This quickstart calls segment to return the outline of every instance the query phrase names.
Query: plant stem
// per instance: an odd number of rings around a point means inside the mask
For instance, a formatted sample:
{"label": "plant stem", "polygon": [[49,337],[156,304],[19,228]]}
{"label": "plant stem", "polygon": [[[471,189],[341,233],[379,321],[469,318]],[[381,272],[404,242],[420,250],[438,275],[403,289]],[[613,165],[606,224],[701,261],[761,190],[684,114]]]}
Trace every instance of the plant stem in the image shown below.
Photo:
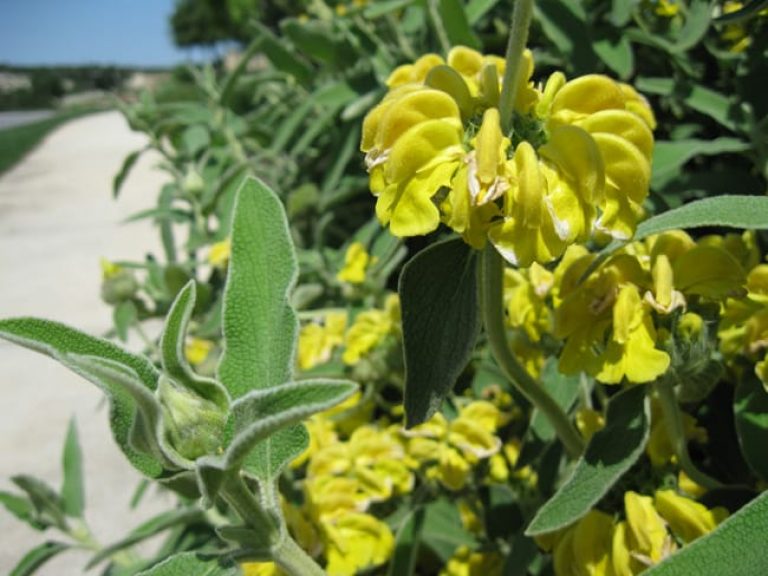
{"label": "plant stem", "polygon": [[[238,473],[229,477],[222,489],[222,496],[250,528],[262,534],[269,543],[269,554],[274,562],[278,564],[285,573],[291,576],[325,576],[325,572],[292,538],[282,522],[280,526],[276,525],[275,520],[265,509],[248,487],[241,475]],[[272,508],[277,499],[273,490],[269,489],[265,496],[266,504]],[[279,509],[272,511],[279,515]]]}
{"label": "plant stem", "polygon": [[656,386],[663,413],[667,431],[680,467],[691,480],[708,490],[723,487],[722,483],[698,469],[691,459],[688,451],[683,420],[674,390],[672,382],[662,379],[656,382]]}
{"label": "plant stem", "polygon": [[502,84],[502,91],[500,99],[499,110],[502,126],[502,131],[506,134],[510,131],[514,105],[517,94],[517,88],[519,77],[522,72],[522,60],[528,37],[528,32],[533,12],[534,0],[515,0],[510,32],[505,58],[505,71]]}
{"label": "plant stem", "polygon": [[511,382],[551,423],[569,455],[574,458],[580,456],[584,448],[583,440],[569,419],[567,415],[548,393],[536,382],[520,364],[511,352],[508,341],[504,321],[503,294],[503,260],[494,247],[488,243],[480,258],[480,291],[483,322],[492,353],[497,362]]}
{"label": "plant stem", "polygon": [[272,552],[275,563],[286,573],[297,576],[326,576],[325,572],[291,537],[287,535],[281,541],[278,546],[273,547]]}

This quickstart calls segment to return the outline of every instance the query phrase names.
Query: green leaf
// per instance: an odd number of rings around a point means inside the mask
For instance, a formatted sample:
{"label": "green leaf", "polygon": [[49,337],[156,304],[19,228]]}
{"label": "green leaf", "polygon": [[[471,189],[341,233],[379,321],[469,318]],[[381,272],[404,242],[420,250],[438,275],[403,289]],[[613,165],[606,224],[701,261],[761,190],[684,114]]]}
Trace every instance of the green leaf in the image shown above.
{"label": "green leaf", "polygon": [[72,353],[80,355],[96,356],[122,364],[132,369],[138,375],[145,386],[151,390],[156,389],[159,373],[149,360],[142,356],[135,355],[105,340],[91,336],[68,326],[52,321],[28,317],[0,320],[0,337],[51,357],[63,363],[61,356]]}
{"label": "green leaf", "polygon": [[768,573],[768,556],[765,552],[765,536],[768,531],[768,491],[759,496],[721,524],[712,532],[687,545],[664,561],[643,573],[647,576],[687,576],[760,575]]}
{"label": "green leaf", "polygon": [[230,564],[226,560],[219,558],[206,558],[203,554],[194,552],[184,552],[175,555],[147,570],[141,572],[136,576],[240,576],[242,573],[238,567]]}
{"label": "green leaf", "polygon": [[736,431],[744,458],[752,470],[764,480],[768,480],[768,460],[765,456],[765,448],[768,443],[768,394],[762,384],[752,373],[743,377],[736,386],[734,401],[734,414]]}
{"label": "green leaf", "polygon": [[117,335],[123,342],[127,341],[129,328],[136,323],[138,316],[137,308],[133,301],[129,300],[125,300],[116,306],[113,311],[113,321]]}
{"label": "green leaf", "polygon": [[405,382],[404,399],[407,426],[412,427],[425,421],[436,411],[468,363],[478,335],[480,324],[478,312],[475,252],[459,238],[435,244],[419,253],[405,266],[401,275],[398,289],[401,299],[405,366]]}
{"label": "green leaf", "polygon": [[208,130],[205,126],[197,124],[197,125],[188,126],[182,134],[182,142],[184,150],[186,154],[193,157],[205,149],[210,145],[210,136]]}
{"label": "green leaf", "polygon": [[693,202],[653,217],[640,224],[637,229],[634,240],[640,240],[654,234],[679,228],[685,229],[714,226],[743,229],[768,229],[768,198],[759,196],[746,196],[730,195],[704,199]]}
{"label": "green leaf", "polygon": [[164,466],[176,467],[174,462],[168,458],[159,445],[157,435],[159,425],[161,409],[153,393],[145,388],[136,373],[129,367],[105,358],[72,354],[68,354],[62,357],[62,362],[75,372],[96,385],[105,392],[110,401],[110,422],[115,440],[130,462],[143,474],[155,478],[162,474]]}
{"label": "green leaf", "polygon": [[498,4],[499,0],[470,0],[466,5],[465,11],[470,25],[475,25],[491,10]]}
{"label": "green leaf", "polygon": [[294,51],[287,47],[287,44],[280,39],[268,28],[260,22],[254,20],[252,25],[261,39],[260,48],[276,69],[280,70],[292,76],[301,84],[309,84],[313,76],[312,68],[295,55]]}
{"label": "green leaf", "polygon": [[441,18],[446,32],[450,41],[452,46],[462,45],[477,49],[481,48],[480,41],[473,31],[470,25],[463,5],[464,3],[457,0],[439,0],[438,9]]}
{"label": "green leaf", "polygon": [[679,173],[683,165],[696,156],[701,155],[716,155],[733,152],[742,152],[750,148],[750,143],[734,138],[721,137],[711,140],[701,140],[693,139],[670,142],[664,141],[656,142],[654,149],[653,159],[652,186],[657,187],[661,186]]}
{"label": "green leaf", "polygon": [[572,473],[555,495],[540,508],[525,533],[530,536],[551,532],[567,526],[585,515],[594,505],[635,462],[642,452],[648,437],[649,427],[649,412],[645,386],[637,385],[622,391],[611,399],[608,408],[605,428],[595,433],[584,454],[577,463]]}
{"label": "green leaf", "polygon": [[594,43],[594,50],[603,62],[623,79],[627,78],[632,74],[634,67],[634,54],[631,43],[626,36],[620,36],[617,38],[607,38],[597,39]]}
{"label": "green leaf", "polygon": [[172,378],[183,384],[204,398],[213,402],[223,409],[229,405],[229,399],[226,389],[220,384],[212,379],[200,377],[193,372],[186,358],[184,347],[187,328],[195,306],[196,298],[196,283],[190,280],[178,294],[166,318],[164,330],[160,342],[161,359],[164,371]]}
{"label": "green leaf", "polygon": [[50,486],[40,479],[27,475],[12,476],[11,481],[26,493],[35,511],[36,519],[44,523],[53,525],[61,530],[66,532],[68,527],[63,508],[63,503],[60,497]]}
{"label": "green leaf", "polygon": [[711,19],[711,4],[709,0],[693,0],[689,3],[686,15],[685,24],[682,28],[676,35],[676,42],[671,46],[671,51],[676,52],[684,52],[694,47],[705,35],[709,27]]}
{"label": "green leaf", "polygon": [[581,3],[563,0],[539,0],[535,5],[535,17],[539,22],[545,34],[555,45],[562,56],[577,74],[582,74],[592,72],[597,58],[593,48],[593,42],[586,25],[586,14]]}
{"label": "green leaf", "polygon": [[[579,395],[580,389],[580,375],[564,375],[558,369],[557,359],[549,358],[542,371],[541,381],[546,390],[555,401],[565,412],[569,412]],[[554,440],[556,436],[556,432],[549,420],[543,413],[536,409],[532,413],[529,429],[540,440],[546,442]]]}
{"label": "green leaf", "polygon": [[314,59],[325,65],[333,65],[337,62],[339,55],[337,49],[341,47],[341,43],[334,37],[333,30],[328,21],[310,20],[303,22],[296,19],[285,19],[280,25],[283,34],[306,56]]}
{"label": "green leaf", "polygon": [[161,513],[145,522],[133,530],[125,537],[116,542],[101,549],[91,558],[86,566],[86,571],[107,559],[117,552],[135,545],[161,532],[177,526],[183,526],[204,521],[205,515],[203,511],[196,507],[188,507]]}
{"label": "green leaf", "polygon": [[61,493],[65,515],[82,519],[85,503],[82,463],[82,456],[74,417],[70,422],[65,442],[63,454],[63,482]]}
{"label": "green leaf", "polygon": [[48,541],[30,550],[22,559],[11,571],[9,576],[28,576],[33,574],[43,565],[49,560],[60,553],[72,547],[68,544],[58,542]]}
{"label": "green leaf", "polygon": [[476,538],[464,528],[457,508],[454,502],[444,499],[439,499],[425,507],[426,515],[422,529],[422,543],[434,552],[442,562],[447,563],[458,547],[466,546],[472,549],[478,544]]}
{"label": "green leaf", "polygon": [[425,507],[419,507],[406,515],[397,531],[394,548],[387,572],[388,576],[410,576],[414,574],[419,552],[421,534],[426,516]]}
{"label": "green leaf", "polygon": [[369,6],[364,10],[364,17],[373,19],[404,8],[414,3],[416,0],[384,0],[369,4]]}
{"label": "green leaf", "polygon": [[[232,226],[232,251],[224,295],[223,326],[225,349],[218,368],[219,379],[229,391],[232,398],[237,399],[250,391],[276,387],[292,380],[298,331],[298,320],[289,300],[297,275],[297,262],[285,214],[279,199],[262,181],[247,178],[238,192]],[[301,453],[307,440],[306,431],[299,425],[279,432],[253,452],[251,463],[262,473],[262,463],[269,463],[267,473],[276,474],[284,464]]]}
{"label": "green leaf", "polygon": [[35,507],[28,498],[20,496],[4,491],[0,491],[0,503],[12,514],[18,519],[26,523],[32,527],[38,530],[45,528],[44,524],[38,521],[36,517]]}
{"label": "green leaf", "polygon": [[224,296],[223,329],[226,343],[224,353],[218,368],[219,378],[235,400],[251,390],[275,387],[291,380],[294,367],[295,343],[298,327],[295,311],[290,307],[289,298],[295,284],[297,273],[297,263],[285,213],[279,199],[263,182],[249,177],[238,191],[232,226],[232,251]]}
{"label": "green leaf", "polygon": [[295,452],[303,449],[304,437],[295,438],[302,444],[289,443],[287,438],[280,443],[272,442],[268,448],[271,459],[250,457],[254,451],[263,444],[269,444],[271,438],[279,431],[300,423],[313,414],[329,409],[352,395],[357,389],[357,385],[351,381],[323,379],[315,379],[283,384],[282,386],[254,391],[234,402],[231,413],[233,436],[223,456],[203,458],[198,461],[198,475],[203,493],[211,503],[223,479],[223,473],[236,470],[248,459],[249,463],[248,470],[261,479],[274,478],[279,472],[279,467]]}
{"label": "green leaf", "polygon": [[142,148],[142,149],[131,152],[124,160],[120,170],[114,178],[112,187],[113,191],[113,197],[117,198],[127,177],[140,157],[148,148]]}

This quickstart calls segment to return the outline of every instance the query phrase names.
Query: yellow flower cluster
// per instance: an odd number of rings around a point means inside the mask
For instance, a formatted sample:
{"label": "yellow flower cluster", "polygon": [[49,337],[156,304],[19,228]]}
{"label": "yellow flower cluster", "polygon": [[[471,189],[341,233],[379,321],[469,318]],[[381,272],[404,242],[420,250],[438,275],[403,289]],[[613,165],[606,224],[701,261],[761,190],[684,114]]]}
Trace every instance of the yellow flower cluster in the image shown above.
{"label": "yellow flower cluster", "polygon": [[362,284],[365,280],[367,269],[376,262],[376,258],[370,256],[363,244],[359,242],[353,242],[348,248],[345,254],[345,261],[344,266],[337,275],[338,280],[352,284]]}
{"label": "yellow flower cluster", "polygon": [[360,570],[381,565],[389,559],[393,550],[394,538],[388,526],[369,512],[370,506],[409,493],[414,485],[413,471],[408,465],[403,444],[396,429],[379,428],[373,425],[360,425],[347,440],[341,440],[330,418],[339,413],[336,409],[333,413],[312,419],[308,425],[312,439],[308,450],[299,461],[307,463],[304,483],[305,503],[302,511],[317,530],[326,559],[328,574],[346,576],[355,574]]}
{"label": "yellow flower cluster", "polygon": [[737,356],[742,356],[752,361],[757,361],[754,372],[768,390],[768,264],[759,264],[752,269],[747,276],[746,283],[747,294],[743,298],[730,298],[724,307],[718,333],[722,352],[727,359],[733,361]]}
{"label": "yellow flower cluster", "polygon": [[539,545],[546,550],[553,550],[555,574],[561,576],[588,574],[595,576],[633,576],[658,563],[677,549],[678,543],[686,544],[711,531],[728,516],[724,508],[707,509],[704,505],[678,494],[672,490],[657,490],[653,497],[641,495],[631,491],[624,494],[625,519],[616,522],[612,516],[598,510],[592,510],[575,524],[561,531],[538,538]]}
{"label": "yellow flower cluster", "polygon": [[376,214],[395,236],[424,235],[438,228],[441,222],[463,236],[466,242],[478,249],[489,239],[510,263],[526,268],[533,262],[548,262],[561,256],[568,245],[587,240],[597,230],[619,238],[630,238],[642,213],[642,203],[648,193],[655,121],[647,102],[631,87],[597,74],[568,81],[560,72],[553,74],[542,88],[532,84],[533,60],[529,50],[525,53],[523,71],[516,92],[511,131],[504,133],[498,108],[500,83],[506,65],[501,58],[481,54],[464,46],[451,49],[446,61],[432,53],[393,71],[387,83],[390,89],[383,101],[365,117],[361,148],[366,154],[371,190],[377,198]]}
{"label": "yellow flower cluster", "polygon": [[[506,417],[493,403],[478,399],[461,408],[456,419],[449,421],[440,413],[435,414],[429,421],[401,433],[407,439],[406,448],[407,454],[428,480],[434,480],[450,491],[459,491],[467,485],[479,461],[495,459],[497,470],[494,474],[492,462],[490,470],[492,476],[503,482],[508,476],[508,466],[513,468],[515,461],[507,463],[503,461],[502,441],[496,434],[499,427],[505,423]],[[514,452],[515,460],[518,452]]]}
{"label": "yellow flower cluster", "polygon": [[400,305],[397,294],[389,294],[382,309],[374,308],[362,311],[355,316],[352,323],[349,327],[347,311],[332,311],[301,327],[299,336],[297,360],[300,369],[307,370],[330,360],[336,349],[343,348],[342,359],[346,365],[355,365],[379,346],[389,337],[399,338],[401,333]]}
{"label": "yellow flower cluster", "polygon": [[[529,344],[528,351],[520,346],[528,370],[536,375],[544,359],[538,344],[545,333],[564,342],[559,366],[562,373],[571,374],[584,371],[604,383],[649,382],[664,374],[670,365],[670,355],[662,348],[669,335],[666,329],[660,329],[661,324],[670,324],[672,316],[676,318],[676,330],[690,336],[702,319],[694,314],[680,314],[699,301],[722,303],[727,297],[742,294],[745,280],[744,265],[750,251],[745,240],[738,236],[707,237],[695,242],[683,231],[672,231],[629,245],[609,258],[585,278],[597,257],[580,246],[570,246],[553,272],[536,265],[527,270],[506,272],[505,294],[508,324],[518,330]],[[732,339],[740,338],[734,325]],[[734,318],[745,319],[733,309]]]}

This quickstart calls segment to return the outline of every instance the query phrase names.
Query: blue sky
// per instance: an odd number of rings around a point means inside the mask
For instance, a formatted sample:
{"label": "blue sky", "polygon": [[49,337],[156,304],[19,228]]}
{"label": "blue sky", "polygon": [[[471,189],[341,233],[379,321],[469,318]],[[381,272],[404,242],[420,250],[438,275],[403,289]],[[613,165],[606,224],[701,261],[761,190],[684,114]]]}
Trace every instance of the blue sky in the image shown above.
{"label": "blue sky", "polygon": [[144,66],[167,66],[190,58],[192,53],[175,48],[172,42],[168,17],[173,10],[174,0],[0,0],[0,63],[23,65],[86,64],[90,63]]}

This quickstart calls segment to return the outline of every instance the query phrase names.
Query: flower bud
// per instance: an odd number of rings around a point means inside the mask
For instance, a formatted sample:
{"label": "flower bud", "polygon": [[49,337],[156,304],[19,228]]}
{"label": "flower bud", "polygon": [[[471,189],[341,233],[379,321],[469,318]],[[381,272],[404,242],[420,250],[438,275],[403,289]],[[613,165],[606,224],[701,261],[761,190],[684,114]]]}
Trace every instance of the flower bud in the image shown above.
{"label": "flower bud", "polygon": [[210,400],[204,398],[195,392],[184,387],[164,374],[160,379],[158,387],[158,396],[163,409],[163,422],[166,436],[172,446],[182,457],[192,460],[204,455],[214,453],[220,445],[221,438],[227,415],[223,409]]}

